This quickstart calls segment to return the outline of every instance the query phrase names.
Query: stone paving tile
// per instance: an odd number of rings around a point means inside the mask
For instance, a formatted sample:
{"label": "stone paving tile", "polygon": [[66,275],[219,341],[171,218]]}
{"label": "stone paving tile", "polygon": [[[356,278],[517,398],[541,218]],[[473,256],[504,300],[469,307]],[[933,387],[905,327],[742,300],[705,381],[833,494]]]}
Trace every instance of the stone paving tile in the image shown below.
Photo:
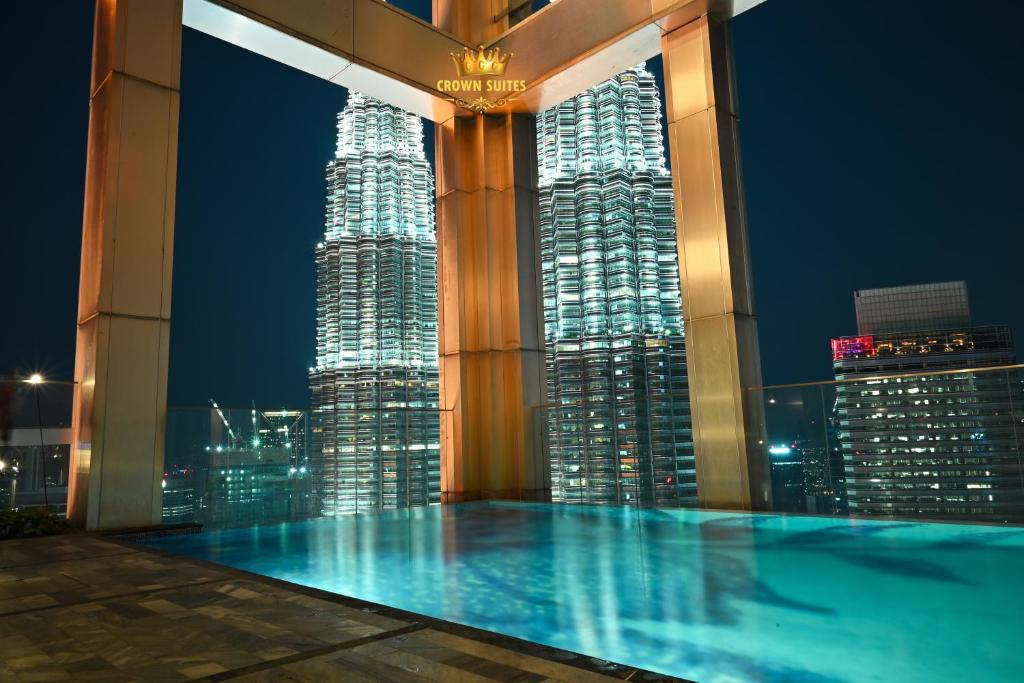
{"label": "stone paving tile", "polygon": [[[0,681],[219,681],[223,680],[316,682],[331,681],[415,683],[425,681],[477,682],[481,681],[597,683],[632,677],[633,670],[619,666],[611,676],[589,671],[580,656],[548,650],[499,636],[198,561],[140,550],[81,534],[0,543]],[[577,666],[554,661],[561,657]]]}
{"label": "stone paving tile", "polygon": [[[250,581],[229,577],[200,584],[178,586],[119,597],[99,598],[89,603],[50,607],[0,617],[0,680],[116,680],[184,680],[197,679],[278,658],[371,636],[405,626],[405,622]],[[121,557],[129,572],[138,565],[133,557]]]}
{"label": "stone paving tile", "polygon": [[524,656],[512,650],[434,630],[426,630],[416,634],[418,640],[428,647],[441,648],[458,651],[466,655],[516,667],[552,680],[579,681],[583,683],[597,683],[610,680],[607,676],[587,671],[558,662],[531,656]]}
{"label": "stone paving tile", "polygon": [[[91,558],[83,552],[69,552],[67,543],[57,544],[56,558],[45,564],[37,552],[26,549],[4,550],[8,558],[27,561],[6,567],[0,579],[0,615],[84,602],[143,591],[151,591],[227,578],[227,574],[203,566],[186,564],[148,553],[128,550],[118,545],[84,537],[70,536],[87,542],[82,545],[98,555]],[[5,541],[0,544],[0,550],[8,543],[25,543],[25,541]],[[36,539],[42,545],[49,539]],[[121,611],[129,611],[132,607],[124,606]]]}
{"label": "stone paving tile", "polygon": [[40,539],[28,539],[6,540],[0,542],[0,570],[13,566],[37,563],[50,563],[63,560],[70,560],[81,557],[94,558],[98,556],[134,552],[130,549],[97,538],[79,534],[68,534]]}

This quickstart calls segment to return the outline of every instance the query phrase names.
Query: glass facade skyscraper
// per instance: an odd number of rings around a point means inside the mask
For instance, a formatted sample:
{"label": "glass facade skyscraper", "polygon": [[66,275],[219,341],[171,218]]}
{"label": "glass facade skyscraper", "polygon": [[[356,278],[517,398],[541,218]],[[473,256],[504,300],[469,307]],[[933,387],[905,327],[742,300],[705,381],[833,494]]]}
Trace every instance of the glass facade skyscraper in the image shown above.
{"label": "glass facade skyscraper", "polygon": [[640,64],[538,115],[539,205],[548,408],[545,412],[552,471],[552,495],[556,501],[602,504],[685,505],[696,504],[696,483],[686,373],[686,360],[671,175],[666,167],[660,96],[653,74]]}
{"label": "glass facade skyscraper", "polygon": [[324,240],[316,246],[317,282],[316,366],[311,368],[313,467],[322,514],[330,515],[428,504],[440,501],[440,431],[438,405],[437,259],[433,176],[424,154],[422,123],[416,116],[353,91],[338,118],[338,139],[335,157],[327,166],[327,203]]}
{"label": "glass facade skyscraper", "polygon": [[[1024,520],[1024,493],[1021,488],[1023,472],[1019,426],[1023,417],[1024,389],[1016,372],[992,371],[971,372],[967,370],[1015,363],[1012,336],[1007,326],[975,326],[970,324],[965,287],[960,282],[857,292],[859,335],[832,340],[837,395],[836,410],[851,514],[968,519],[986,521]],[[895,331],[900,316],[906,313],[908,331]],[[861,312],[860,301],[871,301],[870,316]],[[962,322],[959,326],[945,327],[950,320]],[[927,330],[930,317],[935,327]]]}

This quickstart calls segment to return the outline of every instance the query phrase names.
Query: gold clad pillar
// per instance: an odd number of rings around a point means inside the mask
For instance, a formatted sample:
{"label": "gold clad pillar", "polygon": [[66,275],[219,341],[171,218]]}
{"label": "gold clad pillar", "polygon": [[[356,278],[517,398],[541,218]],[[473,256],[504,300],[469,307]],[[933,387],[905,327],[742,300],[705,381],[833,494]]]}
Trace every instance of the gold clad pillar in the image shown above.
{"label": "gold clad pillar", "polygon": [[487,498],[546,499],[550,492],[550,477],[532,407],[543,403],[544,367],[538,279],[535,140],[534,118],[530,115],[459,115],[437,126],[437,194],[439,277],[439,324],[442,406],[452,412],[443,413],[442,500],[449,502]]}
{"label": "gold clad pillar", "polygon": [[[537,417],[530,408],[543,402],[544,370],[537,233],[535,120],[531,114],[474,114],[466,111],[436,126],[439,301],[439,326],[442,406],[450,411],[442,415],[442,500],[449,503],[483,498],[546,499],[550,494],[550,475],[540,437]],[[473,42],[487,42],[507,26],[507,15],[494,21],[508,4],[500,1],[435,0],[435,23]]]}
{"label": "gold clad pillar", "polygon": [[674,187],[689,380],[700,507],[740,509],[767,509],[770,505],[770,480],[763,445],[763,408],[746,388],[760,385],[760,365],[738,144],[738,133],[731,49],[727,26],[706,15],[662,36],[670,148]]}
{"label": "gold clad pillar", "polygon": [[165,428],[171,269],[176,179],[182,0],[98,0],[96,6],[75,376],[69,516],[76,525],[97,529],[143,526],[160,523]]}

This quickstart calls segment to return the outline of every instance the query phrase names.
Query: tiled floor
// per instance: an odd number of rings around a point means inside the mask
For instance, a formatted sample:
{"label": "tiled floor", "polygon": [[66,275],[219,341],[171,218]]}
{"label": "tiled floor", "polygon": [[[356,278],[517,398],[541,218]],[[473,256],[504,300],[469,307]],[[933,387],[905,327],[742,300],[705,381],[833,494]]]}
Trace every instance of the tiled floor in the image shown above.
{"label": "tiled floor", "polygon": [[171,557],[91,536],[72,534],[49,538],[0,542],[0,681],[178,681],[182,680],[411,682],[418,681],[559,681],[670,680],[663,677],[455,625],[184,558]]}

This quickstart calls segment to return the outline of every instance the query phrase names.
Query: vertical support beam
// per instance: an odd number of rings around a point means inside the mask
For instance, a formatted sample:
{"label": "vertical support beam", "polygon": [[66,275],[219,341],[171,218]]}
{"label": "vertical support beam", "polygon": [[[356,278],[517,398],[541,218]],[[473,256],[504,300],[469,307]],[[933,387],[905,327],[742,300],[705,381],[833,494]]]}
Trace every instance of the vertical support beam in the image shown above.
{"label": "vertical support beam", "polygon": [[[466,112],[436,125],[440,383],[442,414],[442,501],[450,503],[486,498],[543,500],[550,498],[550,473],[534,408],[544,401],[543,331],[540,299],[535,118],[531,115],[470,115]],[[489,43],[509,27],[509,0],[433,0],[434,24],[472,44]]]}
{"label": "vertical support beam", "polygon": [[182,0],[97,0],[94,42],[76,358],[69,516],[76,525],[97,529],[152,525],[160,522],[166,407],[171,274],[177,155]]}
{"label": "vertical support beam", "polygon": [[662,41],[682,291],[699,497],[701,508],[764,509],[770,507],[770,483],[767,460],[763,456],[763,408],[746,388],[760,385],[760,364],[741,173],[731,48],[727,26],[706,15],[664,35]]}
{"label": "vertical support beam", "polygon": [[535,119],[530,115],[497,115],[456,116],[436,127],[439,266],[439,329],[441,364],[440,382],[442,407],[453,411],[443,416],[442,500],[450,503],[483,498],[546,499],[550,496],[550,474],[532,406],[543,403],[544,370],[537,242]]}

